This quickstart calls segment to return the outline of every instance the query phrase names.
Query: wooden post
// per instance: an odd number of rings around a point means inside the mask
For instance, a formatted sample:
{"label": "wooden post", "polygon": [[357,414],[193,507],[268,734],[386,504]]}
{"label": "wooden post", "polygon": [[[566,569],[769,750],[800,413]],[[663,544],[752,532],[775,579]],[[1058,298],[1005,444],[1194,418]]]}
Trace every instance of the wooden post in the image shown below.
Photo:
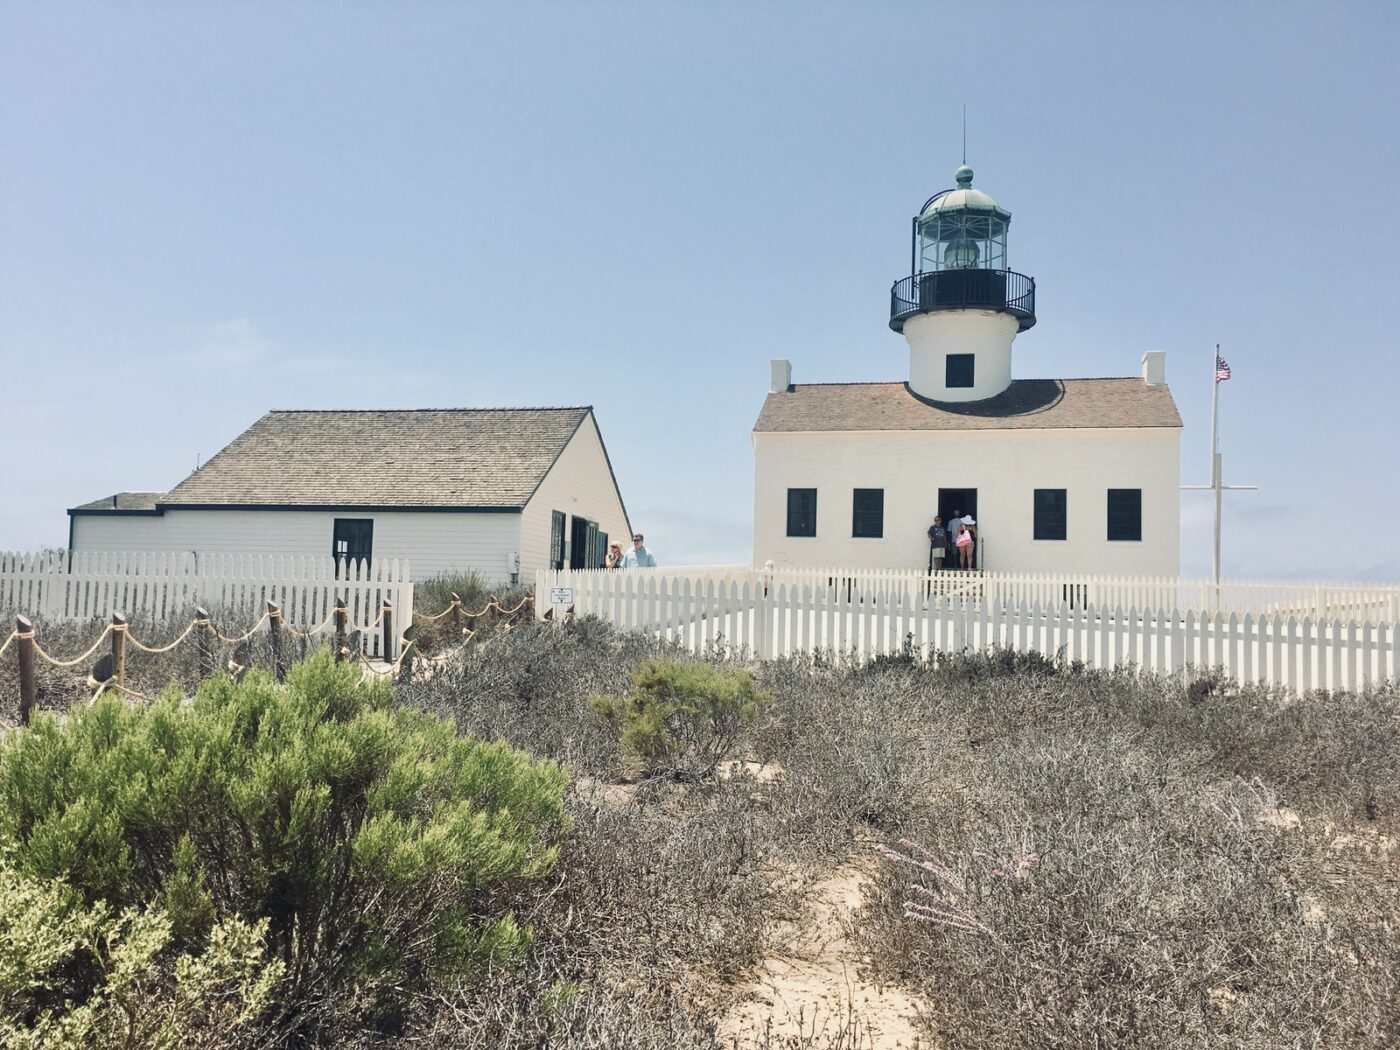
{"label": "wooden post", "polygon": [[403,636],[404,648],[398,675],[398,682],[407,684],[412,682],[414,658],[414,652],[416,645],[418,630],[416,626],[410,625],[404,632]]}
{"label": "wooden post", "polygon": [[388,663],[392,663],[394,659],[393,607],[391,602],[385,598],[382,603],[382,657]]}
{"label": "wooden post", "polygon": [[269,633],[273,659],[274,674],[277,682],[285,681],[286,667],[283,655],[282,625],[280,608],[277,603],[269,601],[267,607],[269,626]]}
{"label": "wooden post", "polygon": [[34,628],[31,621],[22,616],[16,616],[16,628],[20,636],[17,640],[17,655],[20,684],[20,702],[19,715],[21,725],[28,725],[31,718],[31,712],[37,701],[34,665],[35,641],[33,637]]}
{"label": "wooden post", "polygon": [[128,625],[125,617],[120,612],[114,612],[112,616],[111,652],[113,664],[112,669],[112,680],[119,689],[124,686],[125,645]]}
{"label": "wooden post", "polygon": [[337,598],[335,602],[334,613],[334,661],[339,664],[345,660],[347,623],[348,614],[345,599]]}
{"label": "wooden post", "polygon": [[451,614],[450,618],[453,630],[454,639],[462,637],[462,628],[461,624],[462,616],[462,608],[460,596],[454,592],[451,595]]}
{"label": "wooden post", "polygon": [[195,637],[197,654],[198,677],[202,681],[212,676],[214,668],[213,640],[215,631],[210,614],[200,606],[196,611],[196,619],[205,622],[197,625]]}

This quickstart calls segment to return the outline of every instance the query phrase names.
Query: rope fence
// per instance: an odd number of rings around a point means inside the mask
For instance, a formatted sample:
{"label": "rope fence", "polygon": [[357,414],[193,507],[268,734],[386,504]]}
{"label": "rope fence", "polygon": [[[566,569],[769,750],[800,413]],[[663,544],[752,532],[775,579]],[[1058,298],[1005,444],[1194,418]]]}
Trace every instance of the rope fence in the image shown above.
{"label": "rope fence", "polygon": [[[371,675],[410,677],[415,661],[439,666],[463,652],[479,636],[479,630],[463,626],[462,641],[447,652],[428,656],[421,652],[417,637],[418,625],[435,623],[454,613],[472,623],[494,612],[503,618],[513,617],[535,600],[529,595],[508,610],[494,596],[479,610],[469,613],[455,594],[451,604],[437,615],[419,617],[393,641],[398,642],[399,656],[379,667],[365,655],[364,639],[384,624],[384,646],[391,648],[392,603],[383,601],[374,623],[364,626],[349,624],[346,605],[341,600],[323,622],[310,630],[300,630],[284,619],[280,609],[274,602],[245,633],[231,636],[220,633],[208,613],[201,609],[177,636],[162,645],[147,644],[134,637],[123,615],[115,614],[92,645],[77,656],[62,659],[44,649],[31,622],[24,617],[17,617],[17,626],[0,645],[0,658],[16,645],[20,683],[20,725],[26,725],[37,702],[34,656],[59,671],[74,668],[93,658],[109,642],[111,653],[100,658],[86,681],[96,689],[88,702],[95,701],[109,689],[131,699],[150,701],[150,697],[128,687],[124,682],[126,647],[150,656],[171,653],[194,635],[199,648],[201,680],[213,674],[213,639],[235,648],[235,658],[229,661],[229,671],[238,677],[247,670],[248,655],[238,655],[236,648],[253,639],[266,624],[265,636],[272,644],[274,673],[279,681],[286,675],[282,652],[283,632],[292,638],[306,640],[334,627],[336,663],[351,655],[347,644],[356,632],[360,642],[354,646],[354,655]],[[508,633],[516,624],[507,620],[500,634]]]}

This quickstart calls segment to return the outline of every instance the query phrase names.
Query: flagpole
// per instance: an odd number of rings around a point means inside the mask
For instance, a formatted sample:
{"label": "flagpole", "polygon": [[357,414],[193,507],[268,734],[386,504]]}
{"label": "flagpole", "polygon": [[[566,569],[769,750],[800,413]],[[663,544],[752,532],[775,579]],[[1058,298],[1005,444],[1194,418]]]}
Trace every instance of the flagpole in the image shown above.
{"label": "flagpole", "polygon": [[1218,407],[1220,346],[1216,344],[1212,367],[1212,414],[1211,437],[1211,485],[1214,496],[1213,576],[1218,593],[1221,575],[1221,526],[1222,504],[1222,481],[1221,460],[1218,443]]}

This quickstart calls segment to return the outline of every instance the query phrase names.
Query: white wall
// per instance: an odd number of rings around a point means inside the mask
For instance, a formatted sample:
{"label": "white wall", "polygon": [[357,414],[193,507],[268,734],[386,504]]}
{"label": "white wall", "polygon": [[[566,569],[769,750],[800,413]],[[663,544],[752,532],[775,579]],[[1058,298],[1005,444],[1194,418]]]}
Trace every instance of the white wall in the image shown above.
{"label": "white wall", "polygon": [[196,510],[169,509],[161,516],[78,515],[74,519],[74,551],[177,551],[331,555],[334,518],[341,517],[374,519],[372,554],[375,559],[408,558],[415,581],[444,573],[475,569],[494,583],[508,580],[508,556],[519,550],[521,514],[514,512],[400,512]]}
{"label": "white wall", "polygon": [[[910,349],[910,387],[915,393],[933,400],[955,402],[983,400],[1003,392],[1011,383],[1012,344],[1019,330],[1019,322],[1013,315],[993,311],[951,310],[916,315],[904,321],[903,332]],[[974,354],[974,386],[950,389],[946,384],[946,365],[948,354]]]}
{"label": "white wall", "polygon": [[578,429],[521,514],[521,578],[531,578],[537,570],[549,568],[552,510],[566,513],[565,540],[567,545],[571,534],[571,519],[576,516],[598,522],[600,530],[608,534],[609,542],[621,542],[624,551],[630,548],[630,533],[626,515],[610,470],[596,421],[591,413]]}
{"label": "white wall", "polygon": [[[927,568],[927,530],[937,509],[938,488],[976,488],[984,569],[999,571],[1053,571],[1176,575],[1179,568],[1179,430],[1173,428],[910,432],[756,433],[754,565],[771,558],[779,565]],[[1109,541],[1105,538],[1108,488],[1142,488],[1142,542]],[[1033,490],[1037,488],[1067,489],[1067,541],[1032,540]],[[884,488],[884,538],[860,539],[851,537],[853,488]],[[817,488],[817,536],[810,538],[786,537],[787,488]]]}

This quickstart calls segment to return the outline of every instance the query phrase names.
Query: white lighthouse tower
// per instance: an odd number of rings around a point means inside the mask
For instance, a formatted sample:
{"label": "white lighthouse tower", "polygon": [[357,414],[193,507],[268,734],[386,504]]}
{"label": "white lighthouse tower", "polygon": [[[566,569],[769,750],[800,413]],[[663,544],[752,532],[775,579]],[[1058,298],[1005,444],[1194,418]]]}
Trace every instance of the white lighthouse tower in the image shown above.
{"label": "white lighthouse tower", "polygon": [[1007,233],[1012,216],[989,195],[972,187],[974,171],[964,164],[955,173],[956,187],[932,196],[912,222],[911,275],[895,283],[892,291],[890,328],[905,335],[910,351],[909,388],[918,397],[936,402],[974,402],[994,397],[1010,388],[1012,344],[1017,334],[1035,325],[1034,279],[1007,269]]}

